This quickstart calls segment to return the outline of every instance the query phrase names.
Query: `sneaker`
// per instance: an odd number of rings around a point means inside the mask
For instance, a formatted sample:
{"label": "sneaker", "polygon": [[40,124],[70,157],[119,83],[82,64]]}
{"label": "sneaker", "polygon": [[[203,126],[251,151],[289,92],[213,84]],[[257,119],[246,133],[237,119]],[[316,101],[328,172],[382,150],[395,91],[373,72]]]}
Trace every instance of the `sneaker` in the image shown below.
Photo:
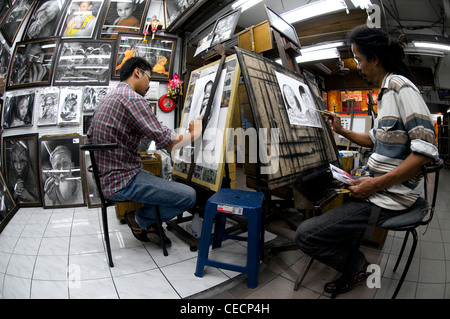
{"label": "sneaker", "polygon": [[365,263],[358,273],[349,278],[348,278],[347,282],[342,282],[344,281],[343,276],[332,282],[327,283],[323,289],[328,293],[337,294],[349,292],[356,285],[366,280],[369,275],[367,268],[370,264],[366,259]]}
{"label": "sneaker", "polygon": [[144,242],[148,242],[150,240],[148,239],[146,230],[142,229],[137,223],[135,217],[135,211],[128,211],[124,213],[124,219],[126,223],[130,228],[135,238],[139,240]]}

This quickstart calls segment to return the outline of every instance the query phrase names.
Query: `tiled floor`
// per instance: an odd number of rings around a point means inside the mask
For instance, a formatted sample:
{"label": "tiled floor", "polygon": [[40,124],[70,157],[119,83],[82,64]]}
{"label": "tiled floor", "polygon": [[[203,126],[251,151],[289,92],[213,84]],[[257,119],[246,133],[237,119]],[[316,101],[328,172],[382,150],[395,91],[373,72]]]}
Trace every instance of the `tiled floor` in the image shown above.
{"label": "tiled floor", "polygon": [[[137,241],[131,234],[127,226],[120,223],[115,217],[114,208],[110,208],[109,215],[110,230],[115,268],[108,268],[102,236],[99,209],[78,208],[47,210],[40,208],[21,208],[0,235],[0,297],[5,299],[16,298],[166,298],[177,299],[181,298],[290,299],[303,298],[307,299],[330,298],[323,290],[324,284],[336,277],[337,272],[315,261],[303,284],[297,291],[293,290],[294,283],[310,258],[297,250],[282,252],[274,255],[267,253],[260,267],[259,286],[255,289],[247,288],[245,275],[206,266],[203,279],[194,276],[197,255],[173,233],[167,232],[173,243],[169,250],[169,257],[164,257],[159,247]],[[442,169],[439,192],[435,218],[424,235],[425,228],[420,230],[420,241],[412,265],[398,298],[416,299],[427,298],[450,298],[450,253],[450,169]],[[338,298],[379,299],[390,298],[399,277],[392,269],[402,241],[402,235],[390,232],[383,248],[362,247],[371,263],[381,266],[381,287],[369,289],[364,283]],[[222,249],[213,251],[211,257],[243,265],[246,252],[245,243],[228,240]],[[280,240],[268,232],[266,239],[267,247]]]}

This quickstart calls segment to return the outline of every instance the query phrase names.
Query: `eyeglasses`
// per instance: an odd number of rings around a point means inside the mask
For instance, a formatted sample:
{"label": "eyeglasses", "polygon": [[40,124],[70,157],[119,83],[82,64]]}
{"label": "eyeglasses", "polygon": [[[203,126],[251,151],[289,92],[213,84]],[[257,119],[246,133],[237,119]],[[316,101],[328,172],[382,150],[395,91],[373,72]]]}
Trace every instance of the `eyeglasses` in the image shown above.
{"label": "eyeglasses", "polygon": [[150,75],[146,72],[144,71],[146,70],[140,69],[142,72],[148,76],[149,82],[151,79],[151,75]]}

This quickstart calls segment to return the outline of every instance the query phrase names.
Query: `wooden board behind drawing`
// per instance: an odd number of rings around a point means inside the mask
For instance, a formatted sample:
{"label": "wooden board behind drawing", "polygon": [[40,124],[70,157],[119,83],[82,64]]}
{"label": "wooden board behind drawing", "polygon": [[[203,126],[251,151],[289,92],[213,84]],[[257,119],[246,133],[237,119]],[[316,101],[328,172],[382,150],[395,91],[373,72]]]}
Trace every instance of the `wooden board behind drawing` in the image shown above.
{"label": "wooden board behind drawing", "polygon": [[[236,55],[232,55],[225,60],[211,109],[211,112],[205,132],[202,137],[202,143],[198,148],[195,143],[196,151],[194,162],[196,166],[192,178],[192,182],[205,187],[213,191],[217,191],[221,186],[225,171],[224,167],[226,146],[226,129],[232,127],[233,115],[235,111],[240,73],[240,70]],[[209,94],[219,65],[219,60],[192,72],[186,93],[186,97],[180,125],[180,133],[186,132],[190,121],[197,119],[201,115],[203,115]],[[191,158],[192,147],[189,145],[173,152],[173,175],[186,179],[188,174]]]}
{"label": "wooden board behind drawing", "polygon": [[[268,59],[240,48],[235,48],[242,72],[255,123],[256,129],[267,128],[276,128],[279,134],[279,145],[278,150],[279,168],[263,176],[270,190],[294,183],[305,181],[311,177],[316,177],[322,174],[328,174],[329,163],[333,163],[338,166],[339,159],[337,149],[331,137],[329,125],[317,113],[315,109],[320,108],[312,90],[303,76]],[[294,88],[295,99],[292,95],[293,103],[300,106],[296,112],[284,98],[284,83]],[[275,156],[270,153],[271,147],[278,147],[269,132],[266,144],[261,144],[261,138],[259,145],[268,155]],[[269,160],[267,165],[273,165],[276,160],[276,156]],[[305,93],[310,96],[305,96],[306,100],[301,100]]]}

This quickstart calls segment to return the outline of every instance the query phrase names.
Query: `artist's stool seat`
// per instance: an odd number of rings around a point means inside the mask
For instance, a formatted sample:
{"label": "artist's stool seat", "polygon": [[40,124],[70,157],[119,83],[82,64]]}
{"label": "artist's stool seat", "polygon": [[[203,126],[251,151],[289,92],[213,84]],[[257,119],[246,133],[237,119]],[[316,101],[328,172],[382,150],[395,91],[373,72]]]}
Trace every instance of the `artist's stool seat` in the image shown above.
{"label": "artist's stool seat", "polygon": [[[258,284],[258,280],[259,264],[264,242],[264,212],[263,208],[264,194],[259,192],[239,190],[223,188],[208,199],[205,208],[195,276],[203,278],[204,266],[210,266],[229,270],[247,274],[247,286],[250,288],[256,288]],[[247,241],[247,260],[245,266],[216,261],[208,258],[210,244],[213,243],[213,248],[220,247],[223,239],[227,238],[238,240]],[[248,226],[248,232],[247,237],[226,234],[225,229],[226,215],[237,215],[246,218]],[[216,222],[213,236],[211,236],[214,219]]]}

